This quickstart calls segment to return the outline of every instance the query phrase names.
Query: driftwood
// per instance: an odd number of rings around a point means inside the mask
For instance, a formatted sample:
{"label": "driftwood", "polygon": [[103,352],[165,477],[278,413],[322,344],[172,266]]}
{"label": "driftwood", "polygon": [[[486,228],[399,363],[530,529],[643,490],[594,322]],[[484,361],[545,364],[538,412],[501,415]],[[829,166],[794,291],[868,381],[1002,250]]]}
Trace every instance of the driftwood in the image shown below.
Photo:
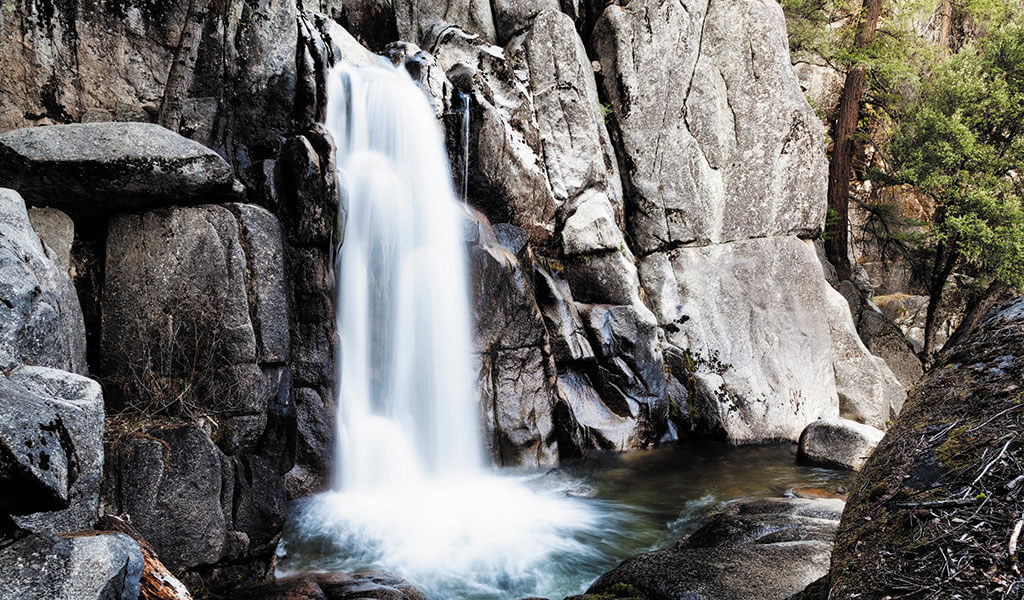
{"label": "driftwood", "polygon": [[124,533],[132,538],[139,544],[144,560],[144,570],[141,580],[139,599],[144,600],[192,600],[192,596],[185,586],[163,565],[154,549],[126,519],[111,515],[105,515],[97,521],[96,528],[104,531]]}

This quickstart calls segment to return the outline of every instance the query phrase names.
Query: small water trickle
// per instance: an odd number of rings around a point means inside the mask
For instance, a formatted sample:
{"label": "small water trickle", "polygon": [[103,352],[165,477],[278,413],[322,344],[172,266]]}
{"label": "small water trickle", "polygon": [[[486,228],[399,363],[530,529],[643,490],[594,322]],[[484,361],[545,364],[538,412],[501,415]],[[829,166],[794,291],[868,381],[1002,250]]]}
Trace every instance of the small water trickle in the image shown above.
{"label": "small water trickle", "polygon": [[461,91],[457,93],[461,110],[461,175],[462,193],[461,197],[463,201],[468,201],[468,181],[470,149],[469,145],[470,137],[471,115],[471,96],[470,96]]}

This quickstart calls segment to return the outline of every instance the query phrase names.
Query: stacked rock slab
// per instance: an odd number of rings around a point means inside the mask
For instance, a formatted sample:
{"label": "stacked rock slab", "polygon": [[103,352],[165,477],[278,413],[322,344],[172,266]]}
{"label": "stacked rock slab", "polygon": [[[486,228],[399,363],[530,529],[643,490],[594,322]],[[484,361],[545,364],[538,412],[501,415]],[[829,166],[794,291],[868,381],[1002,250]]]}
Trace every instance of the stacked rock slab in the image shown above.
{"label": "stacked rock slab", "polygon": [[[96,518],[102,478],[102,512],[125,514],[171,569],[183,574],[190,585],[216,586],[269,576],[285,512],[284,475],[294,466],[297,423],[292,398],[290,292],[286,271],[285,230],[277,217],[264,208],[236,202],[239,188],[230,166],[215,152],[158,126],[140,123],[97,123],[34,128],[1,134],[0,151],[12,158],[0,179],[25,190],[37,207],[62,207],[90,227],[105,224],[102,311],[99,368],[106,387],[108,411],[116,414],[119,433],[111,435],[103,460],[103,401],[98,389],[69,382],[46,369],[25,366],[11,373],[10,380],[38,395],[61,392],[66,400],[53,406],[54,415],[67,421],[66,436],[76,446],[67,471],[78,474],[64,494],[66,511],[18,518],[22,525],[61,531],[91,527]],[[39,336],[30,328],[20,328],[21,348],[34,349]],[[33,234],[39,255],[46,258],[38,236]],[[9,281],[24,282],[28,277],[11,277]],[[52,352],[54,360],[70,351]],[[58,274],[67,279],[67,266]]]}

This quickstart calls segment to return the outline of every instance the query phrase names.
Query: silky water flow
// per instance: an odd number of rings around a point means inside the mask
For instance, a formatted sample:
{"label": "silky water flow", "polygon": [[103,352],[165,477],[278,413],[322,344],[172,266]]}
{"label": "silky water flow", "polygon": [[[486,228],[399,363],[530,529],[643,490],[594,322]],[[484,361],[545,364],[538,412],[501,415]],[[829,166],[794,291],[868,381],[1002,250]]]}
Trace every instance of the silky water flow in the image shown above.
{"label": "silky water flow", "polygon": [[592,508],[559,490],[543,492],[525,484],[523,477],[504,475],[485,465],[481,420],[474,383],[467,261],[462,231],[466,210],[455,198],[439,124],[424,95],[403,69],[341,65],[334,67],[329,76],[326,126],[336,141],[340,204],[347,209],[343,239],[337,255],[337,326],[340,336],[337,379],[338,441],[334,490],[318,497],[301,511],[299,528],[326,535],[337,548],[343,568],[375,567],[406,577],[433,598],[501,597],[514,591],[539,592],[554,585],[544,564],[555,554],[584,556],[590,551],[574,534],[597,525],[599,518]]}

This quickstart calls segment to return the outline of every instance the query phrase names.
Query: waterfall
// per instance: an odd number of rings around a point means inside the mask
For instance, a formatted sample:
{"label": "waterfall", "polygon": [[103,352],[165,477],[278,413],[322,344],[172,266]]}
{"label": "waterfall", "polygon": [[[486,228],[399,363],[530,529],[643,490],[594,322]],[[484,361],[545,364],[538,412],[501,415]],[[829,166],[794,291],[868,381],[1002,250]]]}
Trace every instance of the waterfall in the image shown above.
{"label": "waterfall", "polygon": [[338,253],[337,324],[340,335],[338,488],[345,490],[377,487],[424,478],[470,473],[481,468],[482,455],[472,373],[467,270],[461,227],[465,213],[455,199],[439,128],[425,96],[402,69],[369,69],[340,65],[330,73],[326,126],[336,141],[339,182],[348,212],[343,245]]}
{"label": "waterfall", "polygon": [[[580,592],[576,578],[583,566],[594,562],[594,551],[584,540],[583,531],[593,540],[610,521],[566,493],[566,481],[540,481],[535,474],[500,474],[485,466],[479,411],[474,385],[467,264],[462,233],[466,210],[456,201],[439,125],[421,91],[402,68],[356,68],[342,63],[329,73],[327,127],[335,140],[340,197],[348,218],[337,258],[337,321],[340,343],[337,373],[338,443],[334,490],[306,501],[293,518],[297,532],[290,545],[331,549],[336,559],[329,568],[344,571],[368,567],[382,569],[408,578],[432,599],[511,599],[553,591]],[[463,108],[463,136],[468,125],[468,101]]]}

